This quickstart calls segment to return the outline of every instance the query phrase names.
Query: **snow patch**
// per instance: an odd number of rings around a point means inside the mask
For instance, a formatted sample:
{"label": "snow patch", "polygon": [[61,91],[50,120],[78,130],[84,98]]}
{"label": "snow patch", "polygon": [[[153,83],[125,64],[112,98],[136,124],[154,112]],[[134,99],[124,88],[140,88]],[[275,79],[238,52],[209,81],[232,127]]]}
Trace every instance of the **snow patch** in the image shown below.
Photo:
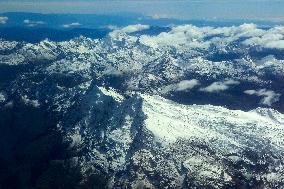
{"label": "snow patch", "polygon": [[38,101],[39,100],[33,100],[29,99],[27,95],[25,95],[21,97],[22,101],[27,105],[32,106],[36,108],[40,107],[40,105]]}
{"label": "snow patch", "polygon": [[255,147],[258,145],[251,141],[247,138],[253,138],[256,140],[269,140],[275,146],[284,146],[284,141],[280,141],[284,136],[284,115],[280,114],[277,114],[277,122],[274,117],[264,116],[254,111],[246,112],[239,110],[229,110],[223,107],[207,105],[183,105],[175,103],[158,96],[141,95],[144,101],[142,109],[146,116],[145,127],[152,132],[156,139],[166,144],[169,143],[173,143],[180,139],[203,141],[219,149],[225,150],[226,152],[247,147]]}
{"label": "snow patch", "polygon": [[5,92],[1,92],[0,90],[0,103],[2,103],[6,101],[7,96]]}
{"label": "snow patch", "polygon": [[116,91],[115,89],[111,88],[111,87],[107,89],[104,87],[99,87],[99,88],[103,94],[107,95],[105,96],[110,96],[114,98],[114,100],[119,101],[117,102],[121,102],[125,99],[124,96],[123,96],[117,92]]}

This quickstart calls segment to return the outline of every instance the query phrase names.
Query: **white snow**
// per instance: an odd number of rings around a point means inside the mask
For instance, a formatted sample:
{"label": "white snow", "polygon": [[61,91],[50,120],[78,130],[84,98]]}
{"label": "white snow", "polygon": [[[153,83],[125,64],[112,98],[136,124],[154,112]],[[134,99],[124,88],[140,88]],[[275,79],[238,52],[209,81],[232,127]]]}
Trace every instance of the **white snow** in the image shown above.
{"label": "white snow", "polygon": [[22,101],[27,105],[32,106],[36,108],[38,108],[40,105],[38,101],[39,100],[33,100],[29,99],[27,95],[23,95],[25,96],[22,96]]}
{"label": "white snow", "polygon": [[[284,146],[284,141],[282,140],[284,136],[284,116],[276,111],[273,114],[276,118],[261,115],[257,110],[248,112],[246,112],[239,110],[230,110],[222,107],[209,105],[183,105],[172,102],[161,97],[156,96],[142,95],[143,100],[143,110],[146,115],[145,126],[157,139],[166,143],[173,143],[180,139],[191,140],[197,139],[200,141],[204,141],[217,148],[227,151],[232,151],[247,147],[252,147],[256,145],[246,137],[250,137],[259,140],[264,140],[269,141],[275,146]],[[273,110],[267,109],[262,110],[268,112]]]}
{"label": "white snow", "polygon": [[123,96],[117,92],[116,91],[115,89],[111,88],[111,87],[107,89],[104,87],[99,87],[99,88],[101,91],[103,93],[108,96],[109,96],[113,97],[116,101],[121,102],[124,100],[124,96]]}
{"label": "white snow", "polygon": [[0,103],[2,103],[6,101],[6,97],[7,98],[5,93],[0,91]]}

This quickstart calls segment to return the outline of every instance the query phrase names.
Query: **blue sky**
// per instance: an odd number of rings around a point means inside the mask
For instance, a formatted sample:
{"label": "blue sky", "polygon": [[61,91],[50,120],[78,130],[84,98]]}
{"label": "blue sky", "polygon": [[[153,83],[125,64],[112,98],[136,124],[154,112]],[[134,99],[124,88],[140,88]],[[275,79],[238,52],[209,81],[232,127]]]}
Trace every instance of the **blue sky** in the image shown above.
{"label": "blue sky", "polygon": [[130,12],[139,13],[156,18],[168,18],[191,19],[246,19],[261,20],[280,21],[284,21],[284,0],[82,0],[78,1],[74,0],[20,0],[0,0],[0,12],[17,12],[21,11],[26,12],[55,13],[73,13],[104,14],[126,12]]}

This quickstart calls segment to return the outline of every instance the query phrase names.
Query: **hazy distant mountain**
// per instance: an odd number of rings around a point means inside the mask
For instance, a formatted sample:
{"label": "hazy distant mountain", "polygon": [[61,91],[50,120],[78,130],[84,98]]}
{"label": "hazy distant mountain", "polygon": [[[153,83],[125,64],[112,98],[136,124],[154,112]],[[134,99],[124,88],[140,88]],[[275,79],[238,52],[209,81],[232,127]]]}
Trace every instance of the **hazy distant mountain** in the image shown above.
{"label": "hazy distant mountain", "polygon": [[145,24],[153,27],[148,32],[153,32],[157,34],[155,30],[165,31],[169,26],[187,24],[192,24],[198,26],[213,26],[215,27],[239,25],[246,22],[247,23],[253,22],[262,27],[269,27],[284,24],[280,22],[259,21],[251,20],[183,20],[168,18],[154,18],[135,13],[127,13],[99,15],[91,14],[46,14],[22,12],[10,12],[6,13],[1,13],[0,17],[9,19],[4,24],[0,24],[0,34],[1,38],[8,40],[24,41],[33,43],[38,42],[47,38],[56,41],[60,41],[69,40],[75,37],[79,37],[81,35],[92,38],[100,38],[105,36],[109,31],[130,25],[137,24]]}

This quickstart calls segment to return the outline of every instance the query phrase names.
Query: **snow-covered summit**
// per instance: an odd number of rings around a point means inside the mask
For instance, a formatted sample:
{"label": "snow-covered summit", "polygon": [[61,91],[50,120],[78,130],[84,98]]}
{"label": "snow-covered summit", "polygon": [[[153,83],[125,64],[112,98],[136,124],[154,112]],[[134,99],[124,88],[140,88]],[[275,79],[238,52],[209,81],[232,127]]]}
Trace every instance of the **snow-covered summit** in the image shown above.
{"label": "snow-covered summit", "polygon": [[[97,100],[101,105],[93,107],[91,111],[98,112],[107,112],[112,115],[105,118],[103,127],[91,131],[93,126],[89,121],[94,119],[98,116],[90,113],[80,121],[76,128],[86,127],[90,129],[89,134],[80,136],[83,141],[89,141],[89,154],[82,158],[82,166],[90,166],[111,176],[108,184],[113,188],[119,188],[123,186],[127,188],[134,188],[138,185],[149,186],[153,188],[200,188],[209,187],[213,188],[250,187],[262,186],[272,188],[283,186],[283,159],[284,115],[274,110],[261,108],[247,112],[238,110],[230,110],[223,107],[208,105],[181,105],[161,97],[142,94],[137,94],[129,99],[118,98],[118,93],[110,89],[99,88],[105,97],[100,96]],[[100,134],[97,140],[92,137],[97,135],[98,129]],[[108,107],[104,106],[104,102],[108,104]],[[79,134],[76,132],[70,136]],[[107,152],[101,149],[108,149]]]}

